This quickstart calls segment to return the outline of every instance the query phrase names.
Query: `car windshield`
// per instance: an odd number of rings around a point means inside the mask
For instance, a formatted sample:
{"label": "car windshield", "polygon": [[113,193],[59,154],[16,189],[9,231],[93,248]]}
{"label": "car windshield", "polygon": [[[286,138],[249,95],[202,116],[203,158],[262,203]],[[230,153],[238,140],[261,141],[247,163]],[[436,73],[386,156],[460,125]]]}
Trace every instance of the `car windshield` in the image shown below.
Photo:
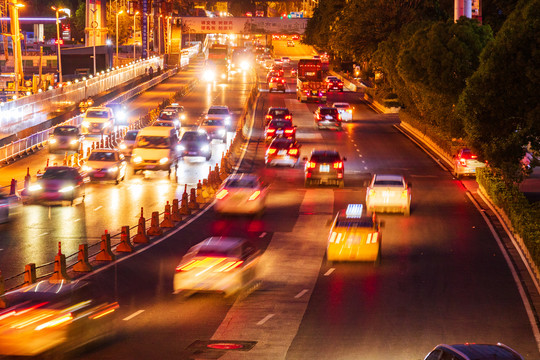
{"label": "car windshield", "polygon": [[63,136],[77,136],[78,134],[78,129],[75,127],[56,127],[53,132],[54,135]]}
{"label": "car windshield", "polygon": [[160,136],[140,136],[137,138],[137,142],[136,147],[143,148],[150,148],[165,149],[170,147],[170,142],[168,137]]}
{"label": "car windshield", "polygon": [[160,119],[167,120],[174,120],[175,116],[176,115],[172,112],[162,112],[159,117]]}
{"label": "car windshield", "polygon": [[129,130],[124,137],[124,140],[132,141],[136,139],[138,133],[137,131],[133,132],[129,132]]}
{"label": "car windshield", "polygon": [[338,154],[332,153],[325,153],[323,154],[312,154],[311,159],[312,162],[323,163],[329,163],[337,161],[340,161],[340,158]]}
{"label": "car windshield", "polygon": [[185,133],[184,133],[182,138],[181,141],[206,141],[208,140],[207,135],[198,133],[196,132],[187,132]]}
{"label": "car windshield", "polygon": [[275,116],[278,117],[283,117],[289,114],[289,111],[286,109],[272,109],[270,112],[270,114]]}
{"label": "car windshield", "polygon": [[371,218],[352,219],[346,218],[338,218],[335,227],[345,227],[347,228],[352,227],[373,228],[374,224]]}
{"label": "car windshield", "polygon": [[157,122],[153,124],[153,126],[168,127],[174,127],[174,123],[171,121],[157,121]]}
{"label": "car windshield", "polygon": [[320,108],[320,114],[325,115],[335,115],[337,113],[337,109],[333,108]]}
{"label": "car windshield", "polygon": [[225,185],[226,187],[231,188],[253,188],[257,187],[257,181],[254,179],[247,179],[242,178],[238,179],[229,179]]}
{"label": "car windshield", "polygon": [[374,185],[377,186],[403,186],[403,182],[399,180],[375,180]]}
{"label": "car windshield", "polygon": [[91,118],[108,118],[108,111],[104,110],[90,110],[86,112],[86,117]]}
{"label": "car windshield", "polygon": [[225,115],[229,113],[227,109],[223,108],[210,108],[208,112],[208,114],[214,114]]}
{"label": "car windshield", "polygon": [[92,152],[87,160],[92,161],[107,161],[109,162],[117,160],[114,152],[104,152],[98,151],[100,152]]}
{"label": "car windshield", "polygon": [[44,179],[50,179],[69,180],[73,180],[78,174],[77,170],[69,168],[47,168],[47,169],[44,173],[41,178]]}
{"label": "car windshield", "polygon": [[203,122],[203,125],[208,126],[223,126],[223,120],[219,119],[208,119]]}
{"label": "car windshield", "polygon": [[346,108],[349,106],[346,104],[334,104],[334,107],[337,108]]}
{"label": "car windshield", "polygon": [[275,141],[271,144],[271,148],[282,149],[288,149],[293,144],[292,141]]}

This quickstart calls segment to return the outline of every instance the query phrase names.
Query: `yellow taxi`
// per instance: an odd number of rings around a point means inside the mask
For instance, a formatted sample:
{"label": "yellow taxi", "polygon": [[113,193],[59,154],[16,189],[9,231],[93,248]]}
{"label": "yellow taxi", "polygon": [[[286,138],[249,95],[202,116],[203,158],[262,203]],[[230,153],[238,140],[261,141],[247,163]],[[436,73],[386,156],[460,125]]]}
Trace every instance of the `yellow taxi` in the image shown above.
{"label": "yellow taxi", "polygon": [[327,262],[331,264],[335,261],[371,261],[375,264],[380,263],[382,234],[381,233],[381,224],[377,221],[375,217],[363,216],[363,204],[349,204],[347,208],[339,211],[334,220],[329,235],[326,256]]}

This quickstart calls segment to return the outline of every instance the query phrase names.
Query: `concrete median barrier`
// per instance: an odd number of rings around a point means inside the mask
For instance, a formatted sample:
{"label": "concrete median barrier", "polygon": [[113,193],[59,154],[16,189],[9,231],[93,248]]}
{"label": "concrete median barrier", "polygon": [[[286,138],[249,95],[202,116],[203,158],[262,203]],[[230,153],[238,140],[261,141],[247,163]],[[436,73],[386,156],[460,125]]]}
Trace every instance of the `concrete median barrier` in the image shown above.
{"label": "concrete median barrier", "polygon": [[78,256],[77,260],[78,259],[77,263],[73,266],[73,270],[76,272],[88,272],[92,271],[92,267],[89,262],[88,251],[88,245],[86,244],[80,244],[79,247]]}
{"label": "concrete median barrier", "polygon": [[173,199],[173,202],[171,212],[171,218],[174,222],[178,222],[182,221],[182,217],[179,210],[179,200],[177,199]]}
{"label": "concrete median barrier", "polygon": [[28,285],[32,284],[36,282],[36,265],[35,263],[25,264],[24,279],[24,285]]}
{"label": "concrete median barrier", "polygon": [[161,227],[160,229],[159,222],[159,212],[155,211],[152,214],[151,220],[151,224],[147,231],[147,235],[150,236],[157,236],[162,235],[163,231]]}
{"label": "concrete median barrier", "polygon": [[139,218],[137,230],[137,234],[134,236],[133,241],[134,243],[145,244],[149,242],[149,238],[147,234],[146,227],[146,221],[143,214],[143,209],[141,206],[141,215]]}
{"label": "concrete median barrier", "polygon": [[58,244],[58,252],[55,256],[54,263],[54,271],[52,275],[49,279],[49,283],[58,283],[66,281],[70,281],[71,279],[67,274],[66,259],[65,255],[61,251],[61,241]]}
{"label": "concrete median barrier", "polygon": [[110,235],[106,229],[105,232],[101,237],[100,246],[100,251],[96,256],[96,260],[99,261],[103,261],[108,262],[113,261],[117,258],[116,257],[113,253],[111,247],[111,240]]}
{"label": "concrete median barrier", "polygon": [[120,235],[121,240],[119,244],[117,245],[116,250],[118,252],[122,252],[131,253],[133,250],[133,246],[130,241],[130,230],[129,226],[122,226],[121,231],[121,237]]}
{"label": "concrete median barrier", "polygon": [[171,208],[169,203],[168,200],[165,206],[164,217],[164,218],[160,225],[161,228],[172,228],[174,227],[174,223],[171,216]]}

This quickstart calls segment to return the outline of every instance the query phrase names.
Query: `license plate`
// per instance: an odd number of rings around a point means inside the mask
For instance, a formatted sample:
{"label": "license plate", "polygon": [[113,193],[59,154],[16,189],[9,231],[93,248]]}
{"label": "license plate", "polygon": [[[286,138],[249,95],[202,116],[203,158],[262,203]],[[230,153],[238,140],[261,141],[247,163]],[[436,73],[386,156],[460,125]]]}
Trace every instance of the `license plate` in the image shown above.
{"label": "license plate", "polygon": [[104,177],[105,175],[104,173],[98,172],[94,174],[94,177]]}
{"label": "license plate", "polygon": [[284,155],[288,152],[285,150],[279,150],[278,153],[278,155]]}
{"label": "license plate", "polygon": [[282,135],[283,134],[283,130],[277,130],[276,133],[278,135]]}
{"label": "license plate", "polygon": [[196,152],[190,152],[187,154],[191,155],[195,155],[198,153]]}
{"label": "license plate", "polygon": [[155,168],[155,165],[148,165],[147,164],[146,169],[151,169]]}
{"label": "license plate", "polygon": [[330,170],[330,165],[326,164],[328,165],[320,165],[319,170],[321,172],[329,172]]}

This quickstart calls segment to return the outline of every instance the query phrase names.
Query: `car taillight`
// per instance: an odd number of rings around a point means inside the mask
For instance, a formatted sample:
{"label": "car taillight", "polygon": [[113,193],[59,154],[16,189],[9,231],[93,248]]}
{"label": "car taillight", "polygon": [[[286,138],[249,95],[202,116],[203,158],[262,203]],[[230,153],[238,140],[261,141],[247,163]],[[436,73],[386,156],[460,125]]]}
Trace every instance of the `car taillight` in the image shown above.
{"label": "car taillight", "polygon": [[463,166],[467,166],[467,160],[462,158],[460,160],[461,165]]}
{"label": "car taillight", "polygon": [[338,83],[339,86],[343,86],[343,83],[341,82]]}
{"label": "car taillight", "polygon": [[252,193],[252,194],[248,199],[248,201],[252,201],[257,199],[260,196],[261,192],[260,190],[257,190]]}
{"label": "car taillight", "polygon": [[475,159],[478,157],[475,155],[471,155],[471,159]]}
{"label": "car taillight", "polygon": [[337,120],[340,121],[341,121],[341,116],[338,112],[337,116]]}
{"label": "car taillight", "polygon": [[227,262],[222,266],[214,270],[216,272],[228,272],[236,268],[240,267],[243,263],[243,261],[242,260],[239,260],[235,261],[231,261]]}
{"label": "car taillight", "polygon": [[276,129],[270,128],[266,130],[267,134],[271,134],[275,133]]}
{"label": "car taillight", "polygon": [[347,112],[351,114],[352,114],[352,109],[348,109]]}
{"label": "car taillight", "polygon": [[276,153],[276,149],[274,148],[270,148],[267,150],[267,154],[271,155],[272,154]]}
{"label": "car taillight", "polygon": [[367,237],[366,242],[367,244],[374,243],[372,244],[377,243],[378,239],[378,232],[373,232],[375,233],[369,233]]}
{"label": "car taillight", "polygon": [[223,189],[219,191],[216,195],[216,199],[220,200],[224,198],[228,195],[229,192],[225,189]]}
{"label": "car taillight", "polygon": [[369,192],[369,196],[375,196],[376,192],[374,189],[370,189]]}
{"label": "car taillight", "polygon": [[70,321],[74,319],[71,313],[67,313],[69,314],[66,314],[46,322],[40,325],[36,326],[35,330],[42,330],[42,329],[55,327]]}
{"label": "car taillight", "polygon": [[294,129],[287,129],[283,132],[285,132],[285,134],[289,134],[289,135],[294,133]]}
{"label": "car taillight", "polygon": [[292,116],[290,115],[286,115],[285,118],[287,120],[292,120]]}
{"label": "car taillight", "polygon": [[284,85],[286,83],[285,79],[282,79],[281,81]]}
{"label": "car taillight", "polygon": [[309,161],[306,165],[308,169],[312,169],[316,167],[316,163],[311,161]]}
{"label": "car taillight", "polygon": [[403,198],[407,198],[408,196],[408,190],[403,190],[401,194],[402,199]]}
{"label": "car taillight", "polygon": [[298,149],[294,148],[295,149],[289,149],[288,152],[289,155],[297,155],[298,153]]}
{"label": "car taillight", "polygon": [[272,120],[273,116],[272,118],[272,115],[266,115],[266,119],[268,120]]}
{"label": "car taillight", "polygon": [[334,162],[333,165],[334,169],[342,169],[343,167],[343,162],[341,161],[337,161],[339,162]]}

